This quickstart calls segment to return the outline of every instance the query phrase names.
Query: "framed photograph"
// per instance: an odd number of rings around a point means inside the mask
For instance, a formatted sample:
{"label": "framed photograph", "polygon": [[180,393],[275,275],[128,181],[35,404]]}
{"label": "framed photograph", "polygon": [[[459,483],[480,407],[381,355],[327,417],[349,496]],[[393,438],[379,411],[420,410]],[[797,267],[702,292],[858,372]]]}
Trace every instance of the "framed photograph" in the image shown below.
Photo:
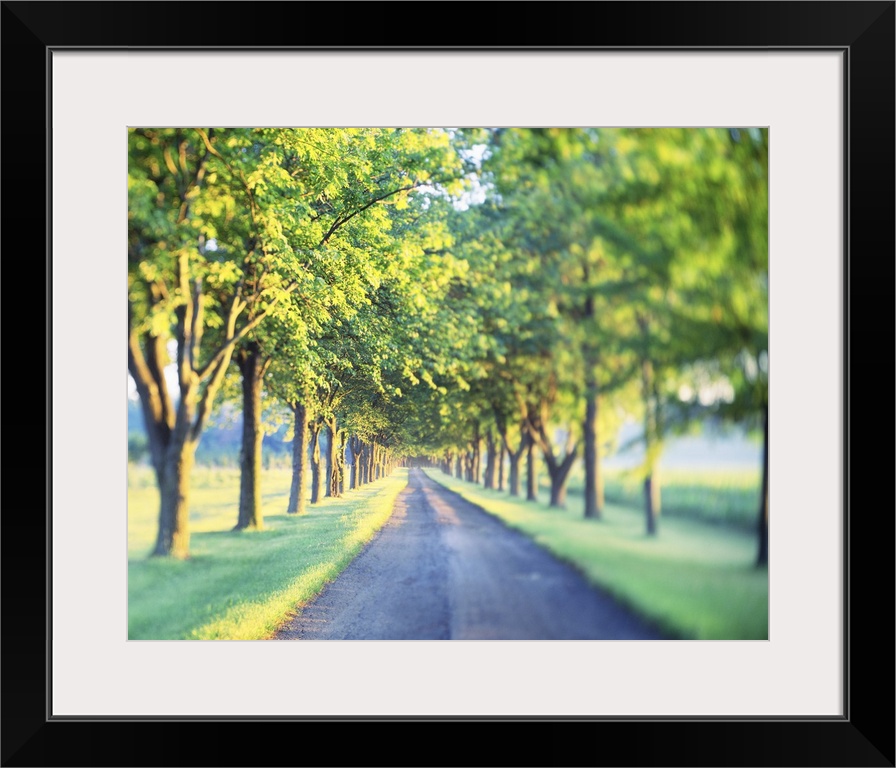
{"label": "framed photograph", "polygon": [[[46,432],[36,451],[45,457],[46,509],[8,502],[4,525],[2,765],[19,766],[377,764],[896,766],[892,637],[894,530],[889,484],[892,461],[860,427],[884,422],[878,389],[893,327],[894,245],[894,2],[614,2],[490,4],[162,3],[3,2],[5,207],[7,262],[36,261],[46,268],[38,277],[8,270],[9,306],[15,308],[33,286],[46,295],[46,314],[27,310],[29,319],[46,317]],[[355,643],[129,642],[127,629],[126,462],[123,353],[126,130],[129,126],[199,126],[762,126],[770,138],[769,356],[776,364],[769,386],[770,464],[769,637],[766,641]],[[513,738],[457,739],[458,725],[514,725]],[[427,729],[432,756],[408,750],[407,724]],[[493,39],[511,15],[527,32],[523,42]],[[298,724],[306,737],[325,736],[323,757],[289,738]],[[26,222],[43,260],[9,239]],[[451,40],[419,45],[400,31],[416,27],[421,38]],[[349,28],[367,43],[347,46]],[[336,14],[333,27],[311,20]]]}

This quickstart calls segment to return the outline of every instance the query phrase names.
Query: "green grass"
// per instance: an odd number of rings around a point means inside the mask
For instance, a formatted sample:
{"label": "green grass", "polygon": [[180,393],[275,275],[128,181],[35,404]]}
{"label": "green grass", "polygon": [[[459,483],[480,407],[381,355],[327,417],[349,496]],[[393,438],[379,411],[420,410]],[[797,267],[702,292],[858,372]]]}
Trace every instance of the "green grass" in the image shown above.
{"label": "green grass", "polygon": [[712,525],[696,520],[661,516],[657,537],[647,537],[643,513],[638,507],[607,503],[602,521],[584,520],[581,497],[570,496],[567,510],[551,509],[546,502],[529,502],[448,476],[437,469],[426,469],[428,476],[528,535],[562,559],[574,565],[591,581],[673,636],[685,639],[720,639],[743,640],[768,638],[768,569],[755,569],[756,536],[735,527]]}
{"label": "green grass", "polygon": [[150,469],[131,465],[128,480],[128,560],[129,639],[211,639],[254,640],[267,638],[340,573],[390,517],[395,499],[407,483],[407,470],[399,469],[389,476],[335,499],[325,499],[302,516],[285,515],[291,474],[285,469],[265,470],[262,481],[265,530],[234,532],[239,494],[238,469],[197,467],[191,477],[191,557],[183,561],[147,557],[155,541],[159,496]]}
{"label": "green grass", "polygon": [[[685,518],[752,531],[756,525],[761,488],[761,476],[759,468],[726,468],[670,469],[663,468],[659,476],[661,488],[661,514],[668,518]],[[616,468],[604,470],[605,497],[608,502],[626,506],[641,507],[643,503],[643,482],[635,472]],[[575,467],[570,474],[567,493],[571,503],[582,503],[578,497],[583,496],[584,474],[580,467]],[[549,494],[549,481],[546,471],[539,472],[539,493],[547,498]]]}
{"label": "green grass", "polygon": [[[702,470],[663,469],[660,475],[662,516],[672,518],[684,518],[748,529],[755,529],[760,498],[761,476],[758,469],[724,469]],[[637,477],[623,471],[616,470],[605,473],[605,499],[615,503],[630,506],[640,506],[643,502],[643,484]]]}

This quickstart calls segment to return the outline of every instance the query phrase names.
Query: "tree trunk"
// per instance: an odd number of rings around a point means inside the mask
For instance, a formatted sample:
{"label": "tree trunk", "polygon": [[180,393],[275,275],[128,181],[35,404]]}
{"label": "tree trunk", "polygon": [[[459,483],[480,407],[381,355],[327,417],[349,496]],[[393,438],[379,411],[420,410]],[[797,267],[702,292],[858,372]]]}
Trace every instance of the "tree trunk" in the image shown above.
{"label": "tree trunk", "polygon": [[361,452],[361,442],[359,438],[353,435],[349,439],[349,448],[352,460],[351,465],[349,486],[351,490],[357,489],[359,483],[358,470],[358,464]]}
{"label": "tree trunk", "polygon": [[566,443],[562,460],[555,454],[555,449],[548,435],[543,414],[534,421],[530,420],[531,438],[537,442],[541,450],[550,478],[550,499],[549,506],[554,507],[565,507],[566,491],[566,486],[570,470],[578,454],[578,442],[573,439],[572,431],[568,431]]}
{"label": "tree trunk", "polygon": [[537,457],[535,451],[535,441],[529,440],[526,452],[527,458],[527,500],[532,501],[538,501],[537,488],[538,484],[537,479]]}
{"label": "tree trunk", "polygon": [[361,446],[361,451],[359,457],[359,485],[365,485],[370,482],[369,473],[369,457],[370,447],[368,443],[362,441]]}
{"label": "tree trunk", "polygon": [[484,473],[484,487],[487,489],[495,489],[495,475],[496,449],[493,431],[491,428],[486,433],[486,463]]}
{"label": "tree trunk", "polygon": [[169,556],[180,559],[188,558],[190,541],[189,526],[189,498],[190,474],[194,464],[197,441],[174,441],[168,446],[162,468],[162,473],[157,476],[160,492],[160,508],[158,536],[153,556]]}
{"label": "tree trunk", "polygon": [[481,438],[479,421],[474,423],[474,431],[472,447],[471,466],[471,481],[476,484],[481,483]]}
{"label": "tree trunk", "polygon": [[377,478],[376,469],[377,451],[378,447],[376,441],[372,440],[370,444],[370,447],[368,459],[369,464],[368,471],[368,482],[374,482]]}
{"label": "tree trunk", "polygon": [[768,523],[769,515],[768,492],[768,454],[769,440],[768,417],[768,405],[765,404],[763,410],[763,455],[762,482],[758,520],[758,551],[756,563],[757,567],[763,567],[768,565]]}
{"label": "tree trunk", "polygon": [[334,466],[335,468],[334,474],[333,493],[334,497],[341,497],[345,489],[345,462],[346,442],[347,436],[344,429],[338,433]]}
{"label": "tree trunk", "polygon": [[657,521],[661,511],[661,487],[658,461],[654,460],[648,462],[643,488],[644,492],[646,527],[647,535],[654,535],[657,531]]}
{"label": "tree trunk", "polygon": [[463,479],[463,453],[458,453],[456,458],[455,475],[456,479]]}
{"label": "tree trunk", "polygon": [[598,420],[598,399],[594,377],[590,375],[586,387],[588,393],[586,397],[586,414],[583,428],[585,476],[585,502],[584,517],[599,520],[602,516],[602,499],[599,494],[600,475],[597,418]]}
{"label": "tree trunk", "polygon": [[508,451],[509,461],[509,492],[511,496],[519,497],[521,494],[520,470],[521,454],[516,454],[512,451]]}
{"label": "tree trunk", "polygon": [[335,417],[331,417],[325,420],[326,436],[327,442],[325,454],[325,476],[324,480],[325,496],[330,497],[334,496],[334,488],[335,482],[334,477],[335,471],[336,437],[337,439],[336,430]]}
{"label": "tree trunk", "polygon": [[292,403],[291,408],[294,415],[294,428],[292,472],[292,478],[287,513],[301,515],[306,513],[306,501],[308,490],[308,462],[307,449],[309,437],[307,407],[301,403]]}
{"label": "tree trunk", "polygon": [[645,507],[646,519],[646,531],[648,535],[655,535],[657,530],[657,519],[659,512],[659,481],[655,472],[652,472],[645,477],[644,484]]}
{"label": "tree trunk", "polygon": [[321,457],[319,441],[319,436],[323,425],[316,419],[310,426],[309,430],[311,437],[311,454],[310,458],[311,472],[311,504],[319,503],[321,496]]}
{"label": "tree trunk", "polygon": [[565,457],[562,462],[558,463],[554,460],[553,456],[549,457],[545,457],[550,479],[550,500],[549,505],[552,507],[565,508],[566,499],[567,483],[570,471],[577,454],[577,448],[573,448]]}
{"label": "tree trunk", "polygon": [[644,491],[646,526],[646,530],[649,535],[655,534],[657,530],[657,521],[661,511],[661,486],[658,466],[654,465],[649,469],[644,481]]}
{"label": "tree trunk", "polygon": [[644,402],[645,475],[644,484],[646,527],[647,535],[656,535],[657,519],[661,511],[659,471],[659,459],[661,448],[657,392],[655,376],[652,363],[645,359],[642,363],[642,395]]}
{"label": "tree trunk", "polygon": [[503,442],[498,441],[497,450],[497,473],[498,477],[497,484],[497,490],[502,491],[504,490],[505,480],[505,469],[504,465],[505,463],[504,459],[505,449]]}
{"label": "tree trunk", "polygon": [[520,444],[516,451],[512,450],[508,442],[506,429],[501,429],[502,444],[508,456],[509,462],[509,491],[511,496],[521,496],[520,465],[522,456],[532,439],[527,428],[521,425],[520,436]]}
{"label": "tree trunk", "polygon": [[[600,479],[598,431],[598,388],[595,371],[599,363],[599,355],[590,340],[586,339],[583,351],[583,357],[585,361],[585,390],[586,412],[583,428],[585,487],[584,492],[584,518],[600,519],[602,515],[603,499],[599,491]],[[590,323],[595,316],[595,305],[594,296],[589,294],[585,297],[584,312],[586,323]],[[587,260],[583,263],[584,273],[584,280],[586,284],[590,281],[591,266]]]}
{"label": "tree trunk", "polygon": [[240,458],[240,495],[238,517],[234,530],[256,529],[261,531],[264,527],[261,505],[261,458],[262,446],[261,413],[261,397],[264,363],[258,345],[254,342],[250,342],[236,354],[236,360],[241,374],[243,417]]}
{"label": "tree trunk", "polygon": [[[236,297],[231,304],[223,328],[224,341],[211,355],[203,368],[198,365],[204,326],[200,280],[191,280],[188,257],[184,251],[178,258],[178,280],[182,303],[176,308],[177,373],[180,398],[175,408],[168,385],[166,340],[150,331],[140,334],[133,325],[132,303],[128,300],[128,371],[132,376],[139,396],[160,494],[159,530],[153,555],[186,558],[189,554],[189,517],[188,502],[190,475],[199,441],[233,355],[234,344],[260,322],[264,313],[250,321],[237,333],[236,324],[242,308]],[[151,281],[146,287],[154,307],[162,302],[162,286]],[[205,388],[199,393],[200,382],[205,382]]]}

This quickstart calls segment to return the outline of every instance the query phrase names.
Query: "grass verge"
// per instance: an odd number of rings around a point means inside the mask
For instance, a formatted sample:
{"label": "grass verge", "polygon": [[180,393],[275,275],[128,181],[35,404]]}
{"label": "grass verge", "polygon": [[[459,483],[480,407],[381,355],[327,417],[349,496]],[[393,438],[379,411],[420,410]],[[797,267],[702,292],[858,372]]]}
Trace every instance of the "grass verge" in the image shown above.
{"label": "grass verge", "polygon": [[571,498],[567,510],[553,509],[544,502],[530,502],[451,477],[436,469],[425,469],[426,475],[534,539],[561,559],[574,565],[592,582],[670,634],[683,639],[744,640],[768,639],[768,570],[755,568],[756,537],[744,531],[703,523],[697,520],[660,518],[658,536],[647,537],[642,512],[637,508],[607,503],[601,521],[585,520],[582,508]]}
{"label": "grass verge", "polygon": [[267,470],[262,479],[265,530],[234,532],[239,494],[239,470],[197,467],[192,476],[191,509],[191,558],[181,561],[147,557],[154,541],[159,497],[148,468],[129,468],[128,510],[128,635],[133,640],[197,639],[266,640],[295,613],[296,607],[308,602],[342,571],[390,517],[396,497],[407,486],[407,470],[399,469],[389,476],[335,499],[326,498],[302,516],[285,515],[289,492],[289,471]]}

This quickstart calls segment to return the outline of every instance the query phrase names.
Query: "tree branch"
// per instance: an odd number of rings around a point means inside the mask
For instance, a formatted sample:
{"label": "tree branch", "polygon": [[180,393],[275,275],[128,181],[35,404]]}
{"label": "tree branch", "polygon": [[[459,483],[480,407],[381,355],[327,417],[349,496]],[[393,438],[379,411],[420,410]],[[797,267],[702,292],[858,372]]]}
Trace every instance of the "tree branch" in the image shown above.
{"label": "tree branch", "polygon": [[190,353],[189,364],[191,369],[195,371],[198,364],[201,341],[203,333],[203,320],[204,308],[201,300],[202,284],[201,278],[197,277],[194,281],[192,298],[193,306],[193,321],[191,330],[192,344],[190,348]]}
{"label": "tree branch", "polygon": [[[215,351],[207,364],[198,375],[200,380],[205,379],[214,369],[222,357],[230,351],[241,340],[246,337],[251,330],[258,326],[261,322],[282,299],[293,292],[298,286],[298,282],[292,281],[270,302],[265,310],[250,321],[231,337],[229,333],[226,341]],[[245,307],[245,302],[240,302],[238,297],[234,297],[230,315],[233,319],[234,326],[236,318]]]}
{"label": "tree branch", "polygon": [[128,326],[128,369],[135,383],[139,397],[149,440],[153,463],[158,471],[161,467],[165,449],[173,426],[173,420],[166,390],[160,390],[156,377],[142,350],[137,332],[132,326],[132,308],[129,300]]}
{"label": "tree branch", "polygon": [[188,266],[188,255],[183,251],[179,256],[177,270],[178,282],[183,304],[177,307],[176,313],[178,318],[177,337],[177,360],[178,378],[181,395],[185,394],[192,382],[195,372],[190,362],[194,343],[192,335],[195,325],[193,294],[189,283]]}
{"label": "tree branch", "polygon": [[255,227],[257,223],[257,218],[256,216],[257,208],[253,193],[244,175],[241,170],[235,170],[231,164],[212,144],[210,138],[203,129],[195,129],[202,140],[208,152],[219,159],[230,172],[233,177],[239,180],[246,192],[250,208],[250,219]]}
{"label": "tree branch", "polygon": [[403,191],[409,191],[432,183],[428,181],[426,182],[417,182],[411,185],[395,189],[372,199],[367,203],[351,213],[345,216],[336,218],[333,224],[323,237],[317,247],[320,247],[326,243],[335,231],[341,227],[353,218],[371,207],[377,203]]}

